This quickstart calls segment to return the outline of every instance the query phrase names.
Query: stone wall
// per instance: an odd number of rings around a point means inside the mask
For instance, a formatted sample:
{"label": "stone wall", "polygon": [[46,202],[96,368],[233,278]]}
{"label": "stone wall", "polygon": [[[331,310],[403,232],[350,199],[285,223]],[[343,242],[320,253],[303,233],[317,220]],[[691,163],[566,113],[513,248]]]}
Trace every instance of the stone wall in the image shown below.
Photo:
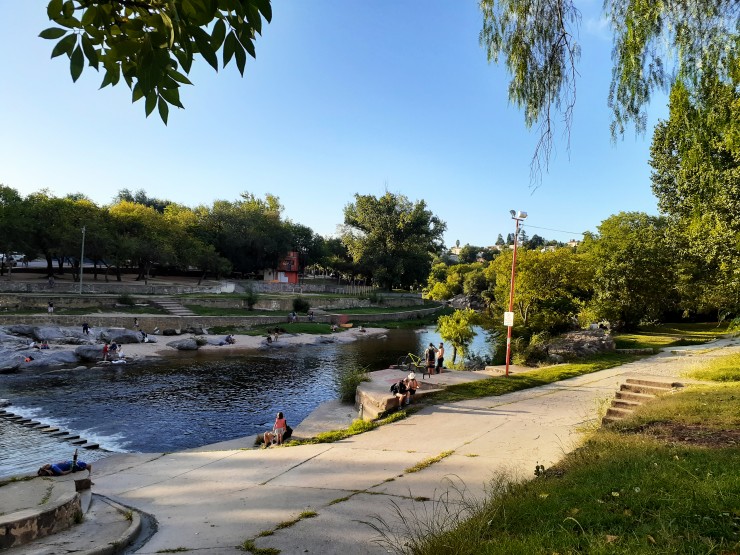
{"label": "stone wall", "polygon": [[[86,321],[91,328],[110,327],[134,328],[134,320],[138,319],[140,328],[150,334],[155,328],[163,329],[174,329],[226,327],[239,327],[248,328],[260,325],[287,324],[287,316],[201,316],[183,317],[171,315],[151,315],[147,314],[133,315],[60,315],[56,314],[12,315],[4,318],[0,312],[0,324],[7,324],[11,318],[13,323],[34,325],[80,326]],[[429,308],[402,312],[375,314],[343,314],[339,315],[319,314],[315,315],[315,321],[326,323],[338,323],[357,321],[371,322],[375,321],[417,319],[435,313],[440,307]],[[298,322],[308,322],[305,314],[298,317]]]}

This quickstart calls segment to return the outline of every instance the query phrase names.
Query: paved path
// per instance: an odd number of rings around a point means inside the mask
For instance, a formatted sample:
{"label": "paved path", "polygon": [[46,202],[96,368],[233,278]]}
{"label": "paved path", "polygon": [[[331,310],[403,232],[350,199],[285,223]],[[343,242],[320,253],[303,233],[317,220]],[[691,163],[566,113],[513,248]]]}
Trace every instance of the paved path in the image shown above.
{"label": "paved path", "polygon": [[[434,501],[455,485],[466,500],[483,496],[487,483],[500,472],[516,478],[532,478],[536,463],[551,466],[582,442],[584,432],[595,427],[607,404],[626,377],[647,376],[674,379],[701,359],[740,351],[734,340],[721,340],[710,345],[682,348],[634,363],[550,385],[501,396],[428,407],[407,419],[337,443],[262,450],[238,450],[235,442],[226,450],[201,450],[171,454],[122,455],[96,463],[95,492],[155,516],[159,530],[135,553],[148,554],[181,548],[217,555],[237,553],[244,540],[256,538],[256,546],[277,548],[284,554],[301,553],[358,555],[388,553],[385,547],[375,542],[379,536],[367,523],[377,516],[397,525],[396,509],[422,517],[434,514]],[[419,472],[407,473],[405,469],[449,450],[453,454]],[[315,511],[318,515],[277,531],[279,524],[295,519],[304,511]],[[274,535],[255,538],[261,532],[274,530]]]}

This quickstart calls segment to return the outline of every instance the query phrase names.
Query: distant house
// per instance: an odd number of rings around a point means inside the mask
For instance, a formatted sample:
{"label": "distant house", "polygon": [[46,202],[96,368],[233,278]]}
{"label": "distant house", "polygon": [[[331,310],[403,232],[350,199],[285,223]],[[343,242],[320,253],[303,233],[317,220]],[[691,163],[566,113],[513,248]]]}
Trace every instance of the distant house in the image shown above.
{"label": "distant house", "polygon": [[296,284],[298,283],[299,265],[298,252],[292,250],[278,262],[276,269],[264,269],[264,280],[269,282]]}
{"label": "distant house", "polygon": [[580,243],[580,241],[573,239],[567,243],[567,246],[573,248],[577,247]]}

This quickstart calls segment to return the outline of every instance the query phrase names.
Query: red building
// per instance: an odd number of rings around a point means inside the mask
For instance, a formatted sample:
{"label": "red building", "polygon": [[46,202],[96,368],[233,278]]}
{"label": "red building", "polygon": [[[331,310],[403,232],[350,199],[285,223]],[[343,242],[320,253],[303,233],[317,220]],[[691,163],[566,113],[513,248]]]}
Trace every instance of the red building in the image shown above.
{"label": "red building", "polygon": [[264,280],[273,282],[294,284],[298,284],[299,265],[298,252],[294,251],[291,251],[279,261],[276,269],[268,269],[264,271]]}

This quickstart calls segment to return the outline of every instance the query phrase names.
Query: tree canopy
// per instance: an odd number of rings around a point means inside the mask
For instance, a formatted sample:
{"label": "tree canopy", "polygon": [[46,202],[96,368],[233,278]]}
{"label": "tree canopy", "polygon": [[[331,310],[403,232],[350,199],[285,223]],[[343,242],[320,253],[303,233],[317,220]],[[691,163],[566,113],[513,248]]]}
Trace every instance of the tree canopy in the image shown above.
{"label": "tree canopy", "polygon": [[685,307],[691,311],[703,311],[712,305],[725,311],[736,312],[740,307],[740,221],[737,216],[740,212],[740,92],[740,65],[728,81],[721,81],[716,74],[707,73],[697,88],[691,89],[678,85],[671,92],[669,118],[656,126],[651,149],[652,185],[661,210],[669,216],[671,237],[681,248],[680,286],[684,297],[694,299]]}
{"label": "tree canopy", "polygon": [[55,25],[42,31],[40,37],[56,41],[51,54],[52,58],[65,54],[69,60],[71,77],[76,82],[86,65],[104,71],[101,87],[117,85],[122,78],[131,90],[133,103],[143,98],[147,117],[156,107],[162,120],[167,123],[170,105],[181,109],[180,86],[191,83],[187,77],[197,56],[201,57],[218,72],[220,51],[223,68],[233,60],[243,76],[247,55],[255,57],[254,37],[262,31],[263,20],[270,22],[272,15],[270,0],[51,0],[47,6],[47,15]]}
{"label": "tree canopy", "polygon": [[441,253],[442,236],[447,226],[429,210],[423,200],[412,203],[404,196],[387,192],[381,197],[355,194],[355,202],[347,205],[344,211],[344,230],[342,239],[354,261],[365,275],[370,276],[377,285],[391,290],[394,285],[405,287],[425,281],[432,263],[432,255]]}

